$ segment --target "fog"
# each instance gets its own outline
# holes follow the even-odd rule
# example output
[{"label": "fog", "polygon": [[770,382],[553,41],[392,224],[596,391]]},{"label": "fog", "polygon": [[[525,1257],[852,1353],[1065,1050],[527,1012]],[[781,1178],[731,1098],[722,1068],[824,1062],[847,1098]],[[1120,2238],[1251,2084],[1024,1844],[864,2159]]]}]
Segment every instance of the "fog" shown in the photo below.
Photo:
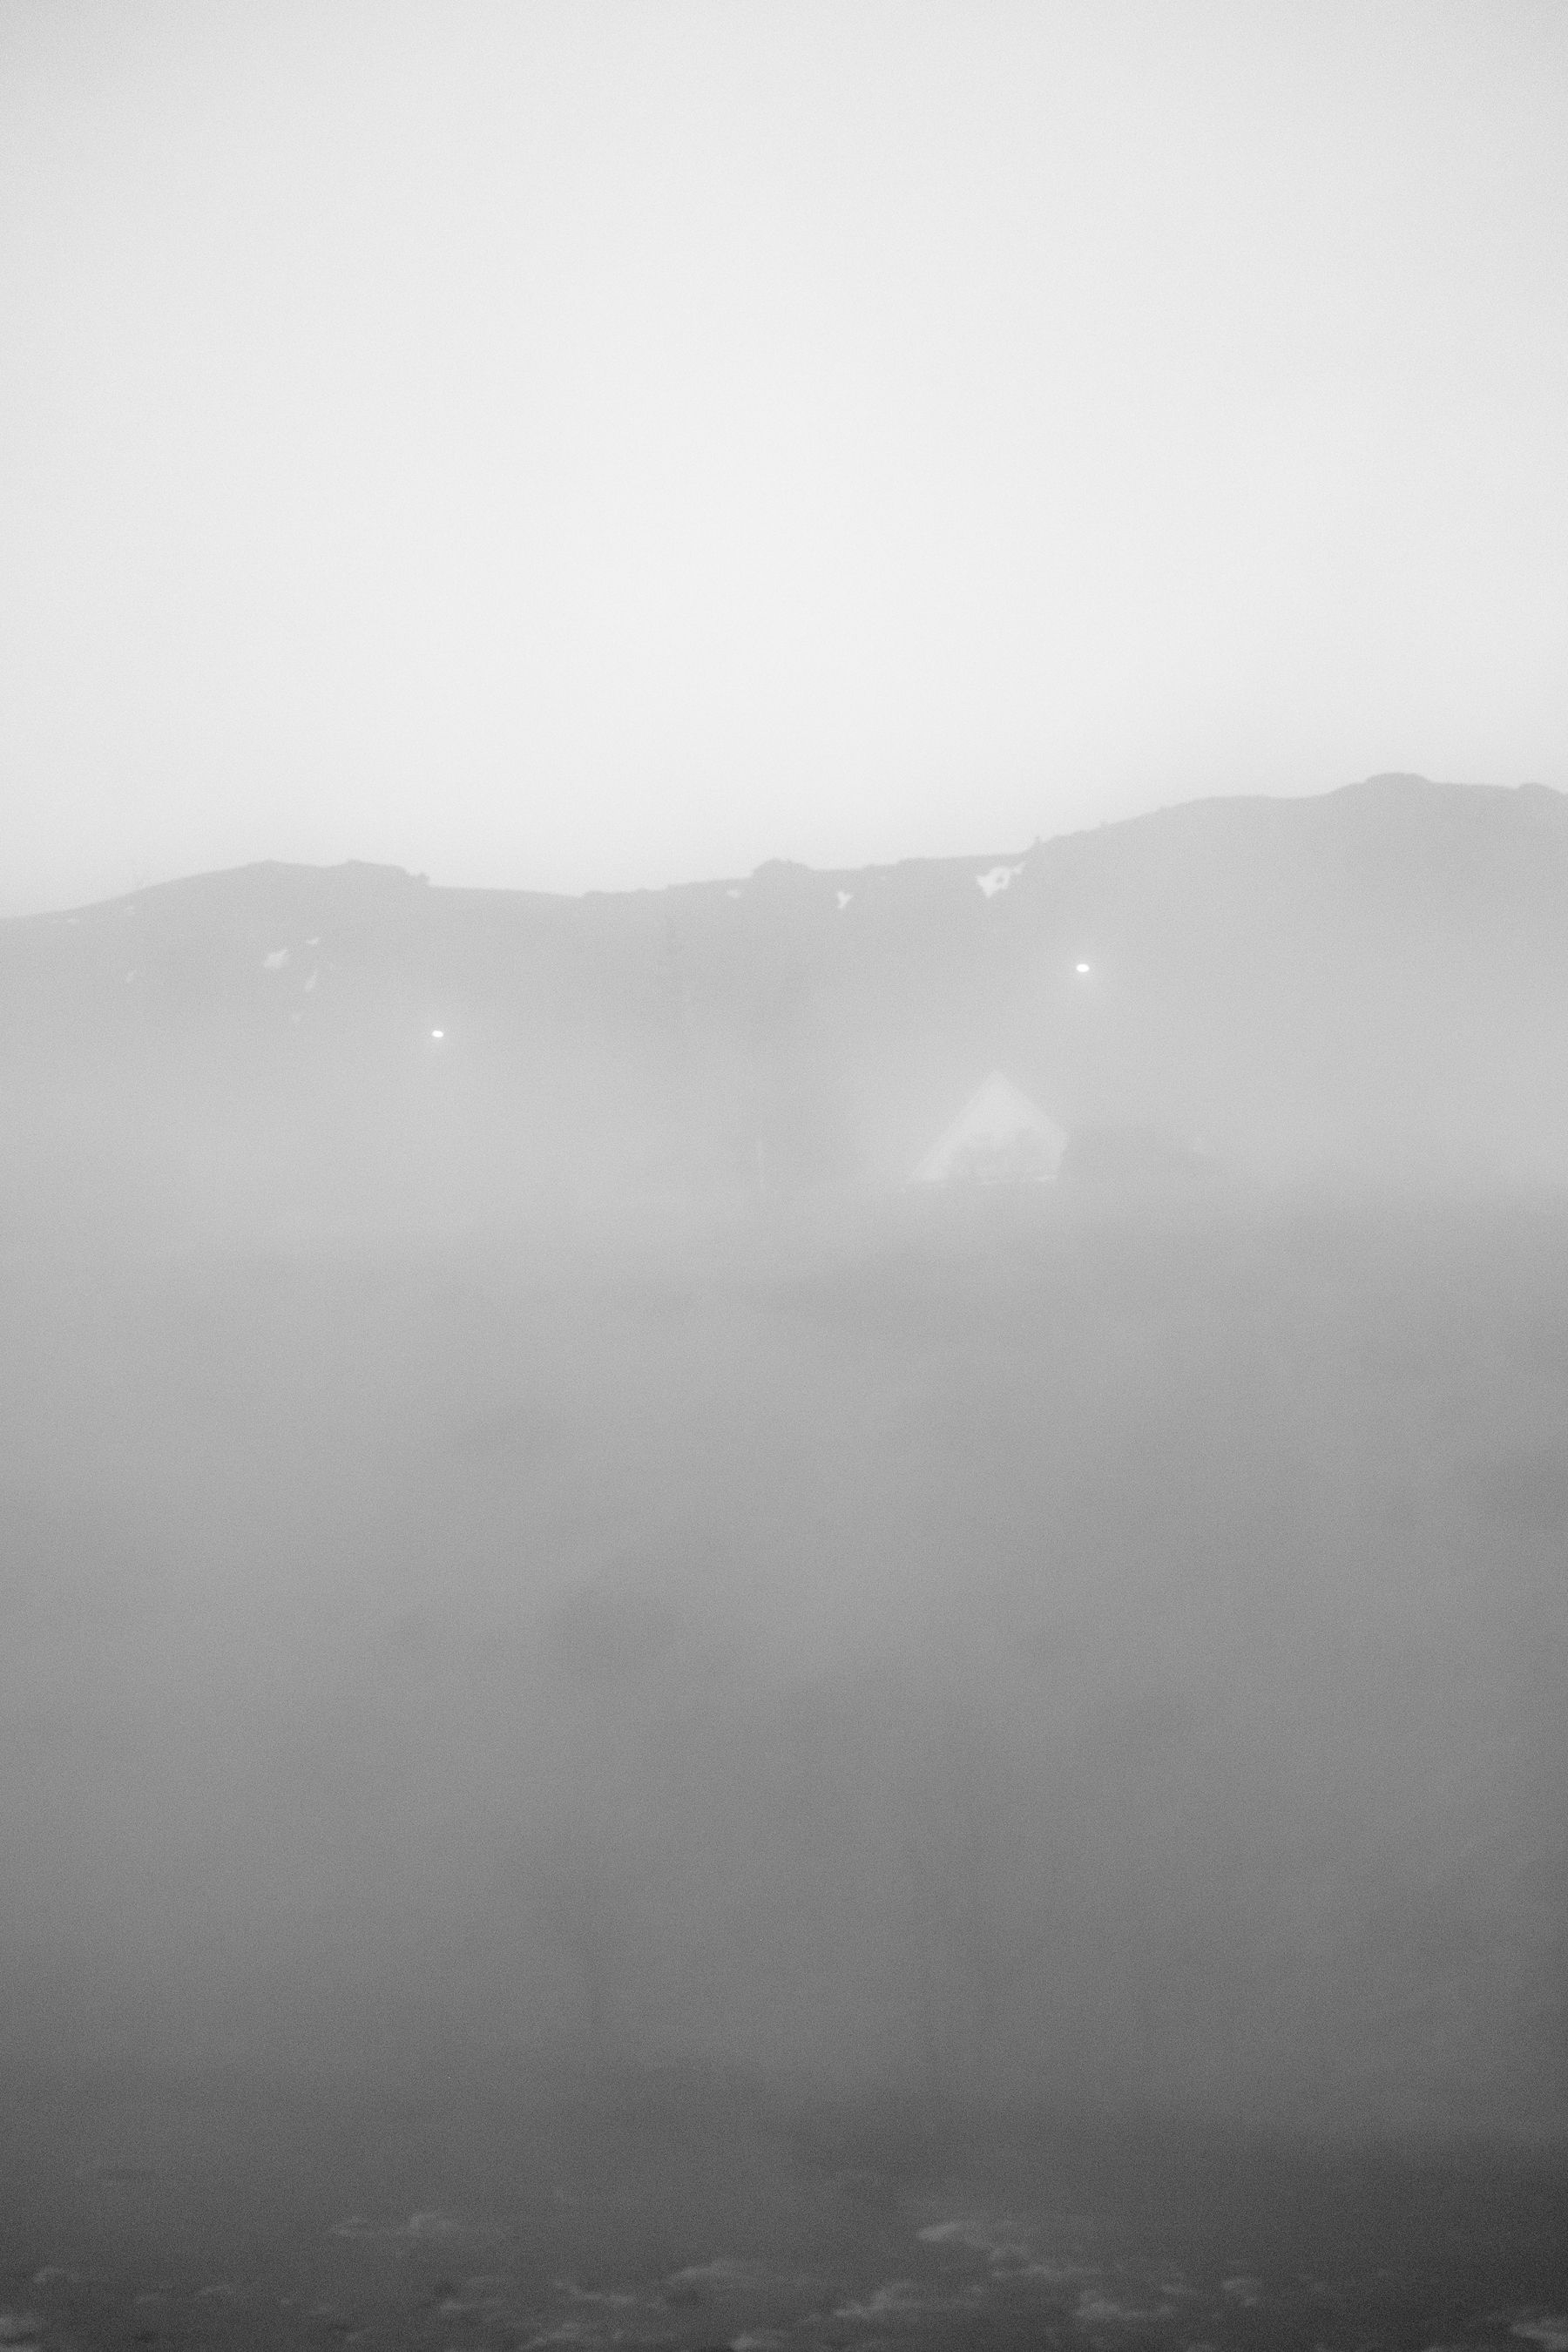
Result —
[{"label": "fog", "polygon": [[[1559,2308],[1561,2152],[1568,2122],[1568,1134],[1543,1074],[1568,1009],[1561,799],[1391,777],[1308,803],[1211,803],[994,857],[826,873],[784,865],[683,890],[565,900],[441,889],[393,869],[254,867],[0,928],[0,2077],[16,2125],[0,2163],[14,2341],[114,2342],[148,2301],[174,2341],[254,2343],[295,2344],[300,2318],[424,2347],[456,2322],[510,2342],[865,2344],[1035,2341],[1043,2324],[1119,2343],[1182,2310],[1227,2342],[1444,2343]],[[1053,1139],[1042,1164],[961,1157],[949,1181],[910,1181],[979,1087]]]},{"label": "fog", "polygon": [[[0,2046],[30,2062],[269,2066],[400,2082],[429,2065],[734,2066],[750,2079],[961,2109],[1171,2116],[1322,2132],[1555,2133],[1568,2112],[1564,1530],[1568,1526],[1568,1135],[1542,1073],[1568,1008],[1562,800],[1387,777],[1310,803],[1215,802],[988,859],[828,873],[784,865],[687,890],[569,900],[440,890],[391,869],[255,867],[0,929],[5,1763],[0,1785],[7,1902]],[[909,1184],[908,1174],[999,1061],[1035,1096],[1066,1147],[1052,1182]]]},{"label": "fog", "polygon": [[435,2052],[573,2053],[599,2066],[685,2056],[986,2102],[1034,2095],[1338,2125],[1560,2126],[1568,2083],[1562,2004],[1568,1756],[1561,1707],[1568,1300],[1560,1208],[1311,1199],[1114,1206],[1055,1196],[773,1206],[468,1244],[7,1255],[5,1272],[6,2045],[16,2051],[411,2064]]},{"label": "fog", "polygon": [[0,37],[0,2348],[585,2352],[1568,2352],[1568,799],[1563,759],[1568,16],[1539,0],[1256,9],[1228,0],[616,6],[9,2]]}]

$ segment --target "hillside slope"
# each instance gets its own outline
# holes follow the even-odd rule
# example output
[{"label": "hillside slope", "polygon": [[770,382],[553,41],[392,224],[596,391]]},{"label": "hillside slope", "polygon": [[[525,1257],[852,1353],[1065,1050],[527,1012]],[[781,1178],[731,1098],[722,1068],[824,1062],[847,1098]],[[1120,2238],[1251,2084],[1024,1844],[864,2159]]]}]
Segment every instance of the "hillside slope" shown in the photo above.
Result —
[{"label": "hillside slope", "polygon": [[1568,1171],[1568,799],[1542,786],[1506,791],[1386,775],[1317,799],[1200,802],[999,856],[830,872],[773,862],[747,878],[584,898],[437,887],[392,867],[264,866],[166,884],[97,908],[0,924],[0,1065],[12,1184],[139,1186],[147,1198],[226,1192],[251,1209],[492,1204],[534,1193],[896,1182],[990,1068],[1003,1066],[1074,1135],[1145,1129],[1241,1171],[1555,1179]]}]

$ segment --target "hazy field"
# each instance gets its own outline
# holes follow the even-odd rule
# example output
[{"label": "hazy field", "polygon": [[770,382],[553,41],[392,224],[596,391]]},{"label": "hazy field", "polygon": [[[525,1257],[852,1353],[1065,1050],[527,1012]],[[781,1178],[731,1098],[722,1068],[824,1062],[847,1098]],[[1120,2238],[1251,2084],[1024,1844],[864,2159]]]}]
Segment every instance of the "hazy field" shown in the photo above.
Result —
[{"label": "hazy field", "polygon": [[[138,2164],[64,2114],[100,2115],[103,2080],[205,2082],[231,2168],[250,2130],[234,2080],[350,2081],[428,2103],[432,2081],[669,2082],[672,2061],[795,2101],[902,2099],[905,2116],[1074,2115],[1102,2135],[1199,2116],[1216,2127],[1554,2136],[1568,2117],[1568,1213],[1548,1204],[1240,1203],[1095,1213],[1057,1199],[789,1210],[444,1249],[207,1255],[11,1249],[2,1300],[4,2048],[51,2162]],[[774,2186],[769,2241],[828,2226]],[[349,2156],[319,2197],[341,2219],[360,2193]],[[453,2089],[444,2130],[459,2137],[479,2092]],[[652,2134],[648,2179],[679,2166]],[[749,2107],[741,2139],[773,2145]]]},{"label": "hazy field", "polygon": [[447,2042],[639,2058],[685,2052],[983,2095],[1037,2083],[1118,2099],[1292,2115],[1544,2124],[1564,2115],[1568,1442],[1568,1218],[1540,1209],[1264,1208],[1161,1222],[1075,1215],[1058,1202],[973,1214],[850,1211],[433,1253],[11,1263],[4,1328],[7,2025],[31,2049],[46,2013],[70,2045],[272,2050],[349,2033],[365,2056]]}]

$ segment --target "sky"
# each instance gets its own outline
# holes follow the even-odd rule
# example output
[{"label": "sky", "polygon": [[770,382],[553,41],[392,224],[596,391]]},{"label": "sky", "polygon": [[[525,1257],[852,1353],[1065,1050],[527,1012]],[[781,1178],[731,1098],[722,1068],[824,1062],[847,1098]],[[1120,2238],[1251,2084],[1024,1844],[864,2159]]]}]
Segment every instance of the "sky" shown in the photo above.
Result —
[{"label": "sky", "polygon": [[646,0],[589,5],[0,0],[0,912],[30,912],[252,859],[386,859],[445,882],[580,891],[742,873],[775,856],[826,866],[994,850],[1213,792],[1317,793],[1391,767],[1473,782],[1568,783],[1568,16],[1560,0]]}]

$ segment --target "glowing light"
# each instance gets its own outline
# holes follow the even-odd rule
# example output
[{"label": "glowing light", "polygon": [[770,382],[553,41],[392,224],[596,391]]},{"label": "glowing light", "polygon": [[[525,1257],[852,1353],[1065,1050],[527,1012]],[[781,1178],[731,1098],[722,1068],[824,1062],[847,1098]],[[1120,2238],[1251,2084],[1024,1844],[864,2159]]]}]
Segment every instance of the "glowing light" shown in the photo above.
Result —
[{"label": "glowing light", "polygon": [[445,1037],[445,1031],[437,1027],[431,1031],[430,1034],[433,1040],[439,1042]]},{"label": "glowing light", "polygon": [[1075,966],[1075,972],[1079,975],[1087,975],[1090,969],[1089,962],[1079,961]]}]

